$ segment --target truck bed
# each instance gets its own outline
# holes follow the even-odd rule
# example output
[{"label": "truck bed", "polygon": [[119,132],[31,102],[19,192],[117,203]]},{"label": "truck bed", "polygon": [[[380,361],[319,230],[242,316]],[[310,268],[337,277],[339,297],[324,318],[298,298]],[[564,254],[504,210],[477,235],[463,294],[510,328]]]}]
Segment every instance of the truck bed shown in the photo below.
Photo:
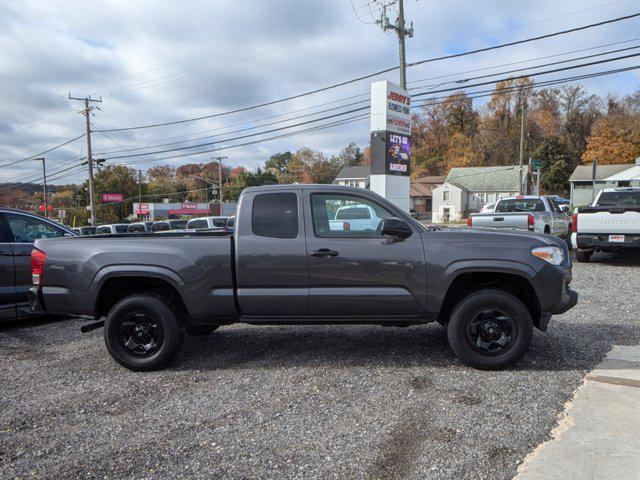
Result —
[{"label": "truck bed", "polygon": [[46,269],[42,293],[47,311],[54,314],[85,314],[96,309],[96,300],[100,295],[100,291],[116,281],[119,276],[134,276],[138,273],[169,279],[189,307],[189,315],[195,319],[207,317],[234,318],[237,314],[234,299],[232,261],[233,236],[212,232],[168,232],[146,234],[142,233],[88,237],[73,237],[36,241],[35,247],[47,254]]},{"label": "truck bed", "polygon": [[513,212],[501,213],[490,212],[486,213],[478,213],[472,215],[472,227],[479,227],[502,228],[507,228],[523,230],[528,230],[529,226],[528,213],[524,212]]},{"label": "truck bed", "polygon": [[604,207],[588,207],[579,209],[577,217],[577,232],[580,234],[611,234],[640,235],[640,207]]}]

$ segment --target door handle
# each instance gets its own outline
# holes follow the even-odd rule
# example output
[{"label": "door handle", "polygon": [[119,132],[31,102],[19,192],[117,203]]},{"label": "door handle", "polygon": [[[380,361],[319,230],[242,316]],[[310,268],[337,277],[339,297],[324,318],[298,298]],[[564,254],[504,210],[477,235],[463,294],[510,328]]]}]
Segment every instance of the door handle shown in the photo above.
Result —
[{"label": "door handle", "polygon": [[339,255],[339,252],[335,251],[325,248],[321,248],[321,249],[310,251],[310,255],[314,257],[334,257]]}]

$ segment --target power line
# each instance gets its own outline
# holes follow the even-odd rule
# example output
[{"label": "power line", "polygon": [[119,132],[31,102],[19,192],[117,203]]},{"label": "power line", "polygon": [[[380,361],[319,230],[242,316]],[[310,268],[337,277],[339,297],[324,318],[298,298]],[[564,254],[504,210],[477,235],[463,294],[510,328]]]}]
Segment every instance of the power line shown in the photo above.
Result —
[{"label": "power line", "polygon": [[[486,85],[496,83],[503,81],[520,79],[538,75],[543,75],[580,68],[626,59],[632,58],[640,56],[640,53],[635,53],[610,59],[606,59],[572,66],[558,68],[539,72],[535,72],[511,77],[502,78],[498,80],[493,80],[485,82],[482,82],[466,86],[467,87],[473,87]],[[428,92],[422,92],[411,95],[415,97],[426,95],[432,93],[440,93],[459,89],[459,86],[445,89],[432,90]]]},{"label": "power line", "polygon": [[24,161],[31,160],[36,157],[41,156],[52,151],[67,145],[83,137],[87,134],[84,133],[80,135],[60,144],[38,153],[30,156],[0,165],[0,167],[4,167],[16,164]]},{"label": "power line", "polygon": [[[268,133],[270,133],[308,124],[330,119],[336,117],[369,109],[370,107],[366,106],[331,115],[286,126],[275,128],[261,132],[244,135],[236,138],[234,140],[247,138]],[[129,158],[138,156],[159,154],[196,148],[216,144],[221,142],[209,142],[200,144],[151,152],[116,156],[109,157],[110,160],[124,158]]]},{"label": "power line", "polygon": [[635,18],[640,16],[640,12],[628,15],[569,29],[519,40],[515,41],[469,51],[417,61],[409,64],[406,66],[416,66],[431,62],[447,59],[457,58],[473,54],[485,52],[507,47],[523,44],[571,33],[618,22]]},{"label": "power line", "polygon": [[[395,66],[381,70],[354,78],[302,93],[246,107],[242,107],[224,112],[175,121],[105,130],[103,131],[125,131],[159,127],[187,123],[200,120],[219,117],[273,105],[326,91],[367,79],[396,70],[399,66]],[[421,60],[407,64],[410,67],[432,62],[455,58],[517,45],[571,33],[635,18],[640,16],[640,12],[628,15],[569,29],[547,34],[483,48],[464,52]]]},{"label": "power line", "polygon": [[627,0],[620,0],[608,3],[577,11],[567,13],[562,15],[551,17],[528,23],[514,26],[490,32],[447,41],[433,44],[410,48],[409,50],[418,50],[451,44],[473,39],[482,38],[491,35],[538,24],[587,12],[625,2]]}]

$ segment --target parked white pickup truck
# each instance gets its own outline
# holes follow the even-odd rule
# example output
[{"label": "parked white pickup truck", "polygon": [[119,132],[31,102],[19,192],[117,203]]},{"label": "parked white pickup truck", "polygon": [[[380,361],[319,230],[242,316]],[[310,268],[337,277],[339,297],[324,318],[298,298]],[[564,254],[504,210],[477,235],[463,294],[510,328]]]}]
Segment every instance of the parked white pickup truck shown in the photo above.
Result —
[{"label": "parked white pickup truck", "polygon": [[576,250],[576,257],[579,262],[588,262],[592,254],[596,251],[627,251],[633,249],[640,249],[640,188],[615,188],[601,190],[595,199],[589,207],[580,208],[572,217],[572,233],[571,237],[572,245]]},{"label": "parked white pickup truck", "polygon": [[546,196],[521,195],[512,197],[502,197],[496,204],[492,213],[479,213],[470,215],[467,222],[468,226],[477,227],[502,228],[517,229],[549,234],[568,239],[570,219],[565,209],[561,208],[552,197]]}]

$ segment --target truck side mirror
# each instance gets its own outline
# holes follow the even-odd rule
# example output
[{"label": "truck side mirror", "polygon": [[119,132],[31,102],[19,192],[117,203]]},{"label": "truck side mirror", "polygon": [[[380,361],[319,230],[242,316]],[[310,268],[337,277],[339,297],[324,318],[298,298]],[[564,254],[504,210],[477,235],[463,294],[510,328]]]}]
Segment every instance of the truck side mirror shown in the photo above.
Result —
[{"label": "truck side mirror", "polygon": [[403,220],[398,218],[392,217],[383,220],[382,232],[381,232],[383,236],[388,236],[400,238],[404,239],[409,237],[413,233],[411,229],[407,223]]},{"label": "truck side mirror", "polygon": [[569,213],[570,211],[570,207],[567,205],[562,205],[560,208],[561,211],[565,213]]}]

